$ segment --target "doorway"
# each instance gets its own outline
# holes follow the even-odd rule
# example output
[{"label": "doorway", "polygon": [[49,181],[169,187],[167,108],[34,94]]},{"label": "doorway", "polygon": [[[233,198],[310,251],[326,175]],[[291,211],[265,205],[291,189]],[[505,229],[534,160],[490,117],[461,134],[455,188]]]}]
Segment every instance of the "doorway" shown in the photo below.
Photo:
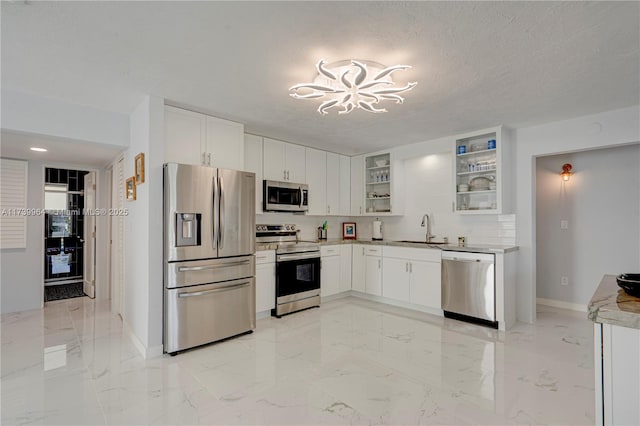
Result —
[{"label": "doorway", "polygon": [[[84,187],[87,177],[93,178],[93,185],[95,181],[95,172],[47,167],[45,171],[44,196],[45,213],[44,218],[44,251],[43,255],[44,265],[44,302],[85,296],[87,288],[83,283],[88,272],[93,275],[95,271],[95,227],[88,231],[86,226],[91,225],[86,209],[86,192]],[[95,191],[95,185],[91,189]]]},{"label": "doorway", "polygon": [[[640,255],[640,245],[637,237],[640,233],[638,218],[640,210],[640,168],[640,143],[614,147],[538,157],[536,163],[536,298],[538,304],[585,312],[590,299],[605,274],[617,274],[638,270]],[[565,182],[560,175],[565,164],[572,164],[572,173]]]}]

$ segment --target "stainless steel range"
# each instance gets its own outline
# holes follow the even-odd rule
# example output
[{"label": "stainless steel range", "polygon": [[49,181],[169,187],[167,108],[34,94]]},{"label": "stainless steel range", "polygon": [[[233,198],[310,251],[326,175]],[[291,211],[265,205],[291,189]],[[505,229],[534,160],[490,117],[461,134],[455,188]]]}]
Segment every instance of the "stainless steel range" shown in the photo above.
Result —
[{"label": "stainless steel range", "polygon": [[277,317],[309,308],[320,306],[320,248],[319,244],[312,242],[299,241],[296,226],[292,224],[269,225],[260,224],[256,226],[256,244],[276,244],[276,307],[272,311],[272,315]]}]

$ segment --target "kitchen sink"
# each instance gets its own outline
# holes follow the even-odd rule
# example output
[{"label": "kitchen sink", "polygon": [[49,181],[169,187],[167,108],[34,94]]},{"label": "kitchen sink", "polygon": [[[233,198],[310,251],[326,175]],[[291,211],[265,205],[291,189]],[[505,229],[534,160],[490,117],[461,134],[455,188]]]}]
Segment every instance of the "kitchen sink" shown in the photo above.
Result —
[{"label": "kitchen sink", "polygon": [[406,240],[402,240],[397,242],[406,243],[422,244],[429,245],[444,245],[449,243],[447,242],[433,242],[435,241],[429,242],[424,241]]}]

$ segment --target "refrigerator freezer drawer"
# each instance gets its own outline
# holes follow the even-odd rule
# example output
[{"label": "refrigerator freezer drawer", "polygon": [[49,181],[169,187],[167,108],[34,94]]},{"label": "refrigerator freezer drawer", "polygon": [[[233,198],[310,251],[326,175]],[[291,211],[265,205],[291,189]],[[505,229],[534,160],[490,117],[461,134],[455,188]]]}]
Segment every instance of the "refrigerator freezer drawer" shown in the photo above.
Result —
[{"label": "refrigerator freezer drawer", "polygon": [[166,288],[175,288],[226,281],[255,276],[255,257],[251,255],[239,257],[167,263],[165,280]]},{"label": "refrigerator freezer drawer", "polygon": [[187,288],[165,289],[164,352],[171,353],[227,338],[253,330],[255,326],[255,278],[243,279],[214,284],[195,286]]}]

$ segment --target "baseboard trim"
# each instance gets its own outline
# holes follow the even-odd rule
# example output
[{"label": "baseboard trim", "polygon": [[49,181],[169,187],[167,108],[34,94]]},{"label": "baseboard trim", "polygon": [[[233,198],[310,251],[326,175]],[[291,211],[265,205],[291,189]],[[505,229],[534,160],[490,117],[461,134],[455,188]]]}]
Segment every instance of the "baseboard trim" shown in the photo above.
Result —
[{"label": "baseboard trim", "polygon": [[542,298],[537,298],[536,300],[537,304],[553,307],[565,309],[580,312],[587,312],[587,306],[585,305],[578,304],[562,301],[550,299]]},{"label": "baseboard trim", "polygon": [[132,342],[138,351],[144,359],[148,359],[157,357],[162,356],[163,352],[163,346],[161,345],[151,347],[147,348],[140,340],[135,334],[127,322],[123,318],[123,330]]}]

